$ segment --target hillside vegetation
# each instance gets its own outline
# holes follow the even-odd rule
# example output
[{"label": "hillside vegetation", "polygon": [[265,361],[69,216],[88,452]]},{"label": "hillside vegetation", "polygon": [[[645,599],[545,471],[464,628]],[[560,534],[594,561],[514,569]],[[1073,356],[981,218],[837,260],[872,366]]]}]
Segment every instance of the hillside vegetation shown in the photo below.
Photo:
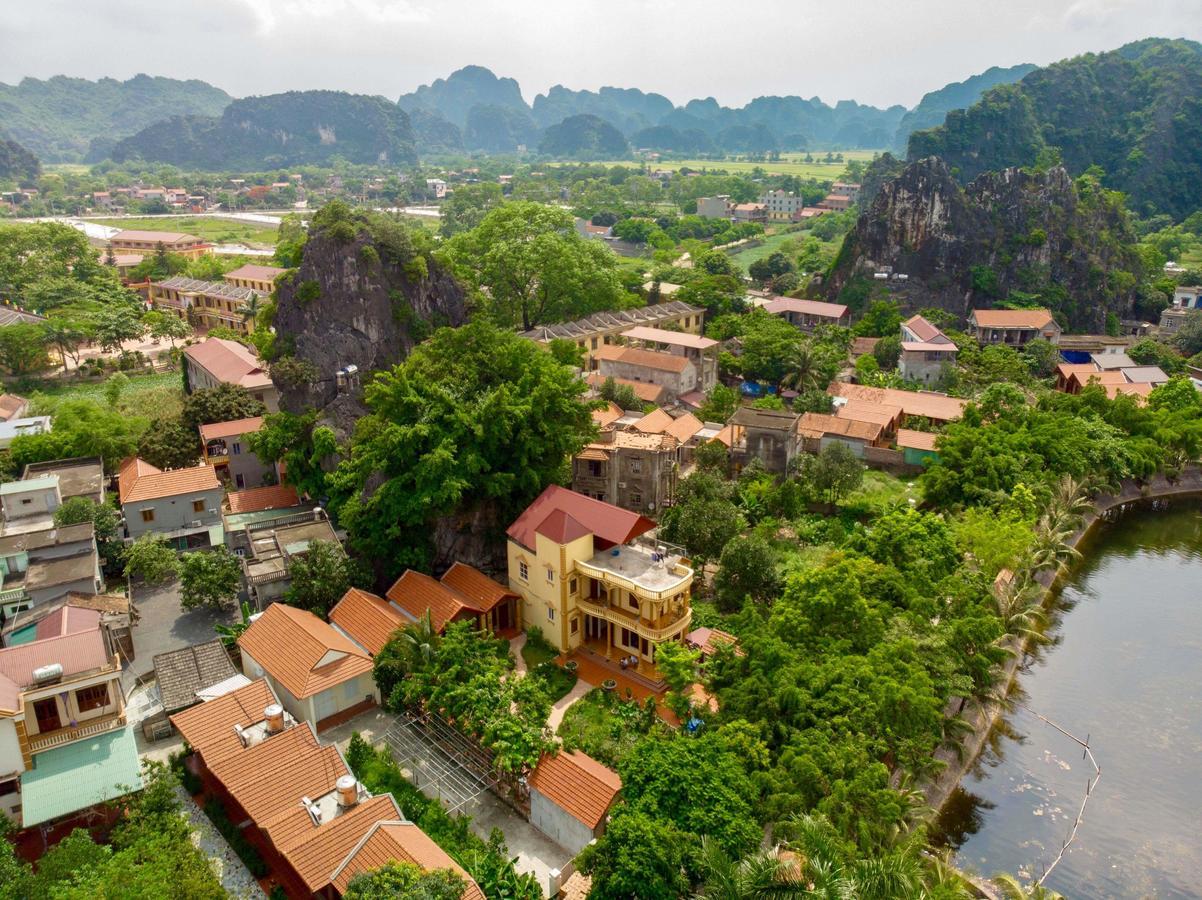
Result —
[{"label": "hillside vegetation", "polygon": [[965,184],[982,172],[1061,161],[1074,176],[1094,166],[1101,167],[1103,184],[1128,194],[1133,208],[1142,215],[1164,213],[1180,219],[1197,209],[1202,179],[1202,45],[1189,41],[1148,39],[1106,53],[1082,55],[1032,72],[1017,84],[995,87],[970,109],[951,112],[942,126],[910,135],[909,159],[940,155]]}]

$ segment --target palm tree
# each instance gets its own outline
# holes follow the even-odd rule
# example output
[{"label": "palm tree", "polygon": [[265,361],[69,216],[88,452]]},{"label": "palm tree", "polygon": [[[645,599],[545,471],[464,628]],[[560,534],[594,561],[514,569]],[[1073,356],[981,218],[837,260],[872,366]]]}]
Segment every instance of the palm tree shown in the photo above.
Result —
[{"label": "palm tree", "polygon": [[792,389],[802,393],[825,386],[826,379],[821,357],[808,342],[800,341],[792,349],[786,362],[787,372],[781,380],[781,387]]},{"label": "palm tree", "polygon": [[262,307],[259,301],[259,295],[252,292],[250,296],[243,306],[242,311],[242,323],[251,323],[252,327]]},{"label": "palm tree", "polygon": [[1063,900],[1062,895],[1038,884],[1027,886],[1021,883],[1015,876],[1008,874],[1002,874],[994,877],[993,881],[1002,890],[1002,896],[1009,900]]},{"label": "palm tree", "polygon": [[801,857],[801,877],[806,892],[798,896],[864,900],[906,900],[922,897],[922,866],[915,842],[909,841],[876,857],[849,859],[834,828],[824,816],[804,814],[793,816],[784,827],[795,836],[790,845]]},{"label": "palm tree", "polygon": [[422,617],[402,630],[402,641],[405,651],[407,668],[411,672],[425,668],[431,661],[440,638],[439,633],[433,628],[430,611],[428,609]]},{"label": "palm tree", "polygon": [[952,863],[952,850],[946,849],[937,855],[929,855],[926,880],[928,889],[933,889],[934,894],[943,900],[950,900],[962,898],[966,900],[976,896],[969,887],[965,879]]},{"label": "palm tree", "polygon": [[761,849],[738,861],[733,860],[721,847],[708,836],[702,836],[701,864],[705,875],[704,887],[697,895],[698,900],[745,900],[749,898],[769,896],[800,897],[805,896],[805,886],[798,880],[796,865],[787,855],[782,856],[778,848]]},{"label": "palm tree", "polygon": [[225,647],[230,648],[235,646],[238,639],[249,626],[250,622],[250,605],[244,600],[240,605],[241,621],[230,624],[215,624],[214,629]]}]

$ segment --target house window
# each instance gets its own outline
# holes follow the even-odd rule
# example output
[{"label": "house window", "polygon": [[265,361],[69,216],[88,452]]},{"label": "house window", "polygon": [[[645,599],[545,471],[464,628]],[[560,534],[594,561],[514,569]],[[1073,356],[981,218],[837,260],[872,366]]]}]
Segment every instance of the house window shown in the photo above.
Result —
[{"label": "house window", "polygon": [[5,796],[18,793],[19,779],[14,778],[8,781],[0,782],[0,796]]},{"label": "house window", "polygon": [[555,608],[548,606],[547,609],[547,616],[549,621],[554,622],[555,618]]},{"label": "house window", "polygon": [[579,632],[579,617],[572,617],[570,621],[570,633],[574,635]]},{"label": "house window", "polygon": [[28,505],[32,504],[32,499],[30,498],[22,498],[21,501],[21,505]]},{"label": "house window", "polygon": [[569,582],[569,594],[576,594],[578,585],[576,577],[572,577]]},{"label": "house window", "polygon": [[546,572],[547,583],[553,583],[554,579],[554,571],[551,567],[547,567]]},{"label": "house window", "polygon": [[628,594],[628,602],[629,606],[633,609],[639,609],[639,602],[637,597],[632,594]]},{"label": "house window", "polygon": [[642,462],[641,458],[634,458],[630,460],[630,470],[631,474],[642,474]]},{"label": "house window", "polygon": [[529,577],[528,570],[528,566],[526,562],[519,562],[518,564],[519,576],[521,580],[528,581]]},{"label": "house window", "polygon": [[154,509],[144,509],[140,511],[142,521],[145,523],[149,523],[155,521],[155,513]]},{"label": "house window", "polygon": [[234,442],[232,445],[232,449],[231,451],[233,455],[239,455],[241,452],[240,442]]},{"label": "house window", "polygon": [[194,512],[199,513],[205,511],[205,504],[204,500],[194,500],[192,503],[192,508]]},{"label": "house window", "polygon": [[75,692],[77,706],[80,712],[86,712],[104,707],[109,704],[108,684],[101,684],[81,689]]},{"label": "house window", "polygon": [[633,506],[640,506],[642,503],[642,498],[641,493],[635,492],[631,494],[630,501]]}]

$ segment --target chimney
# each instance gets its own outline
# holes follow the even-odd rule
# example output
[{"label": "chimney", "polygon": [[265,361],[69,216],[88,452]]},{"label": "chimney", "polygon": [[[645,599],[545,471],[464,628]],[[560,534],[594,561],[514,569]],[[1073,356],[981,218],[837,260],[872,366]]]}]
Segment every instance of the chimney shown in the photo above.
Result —
[{"label": "chimney", "polygon": [[284,726],[284,712],[282,706],[278,704],[271,704],[265,708],[264,715],[266,722],[266,730],[268,734],[275,734],[283,730]]},{"label": "chimney", "polygon": [[343,775],[336,780],[336,788],[338,795],[338,802],[340,806],[347,808],[355,806],[358,800],[358,784],[356,778],[352,775]]}]

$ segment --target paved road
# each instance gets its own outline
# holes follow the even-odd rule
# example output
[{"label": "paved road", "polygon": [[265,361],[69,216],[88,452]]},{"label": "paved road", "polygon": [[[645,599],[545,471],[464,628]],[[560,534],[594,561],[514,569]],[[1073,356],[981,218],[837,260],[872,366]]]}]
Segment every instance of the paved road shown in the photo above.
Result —
[{"label": "paved road", "polygon": [[140,619],[132,631],[136,658],[123,675],[123,681],[128,690],[135,677],[153,670],[153,658],[156,654],[208,641],[215,637],[214,624],[221,622],[233,622],[239,618],[239,613],[232,609],[219,614],[207,609],[183,611],[179,603],[179,582],[174,581],[166,585],[150,587],[135,584],[131,594]]}]

